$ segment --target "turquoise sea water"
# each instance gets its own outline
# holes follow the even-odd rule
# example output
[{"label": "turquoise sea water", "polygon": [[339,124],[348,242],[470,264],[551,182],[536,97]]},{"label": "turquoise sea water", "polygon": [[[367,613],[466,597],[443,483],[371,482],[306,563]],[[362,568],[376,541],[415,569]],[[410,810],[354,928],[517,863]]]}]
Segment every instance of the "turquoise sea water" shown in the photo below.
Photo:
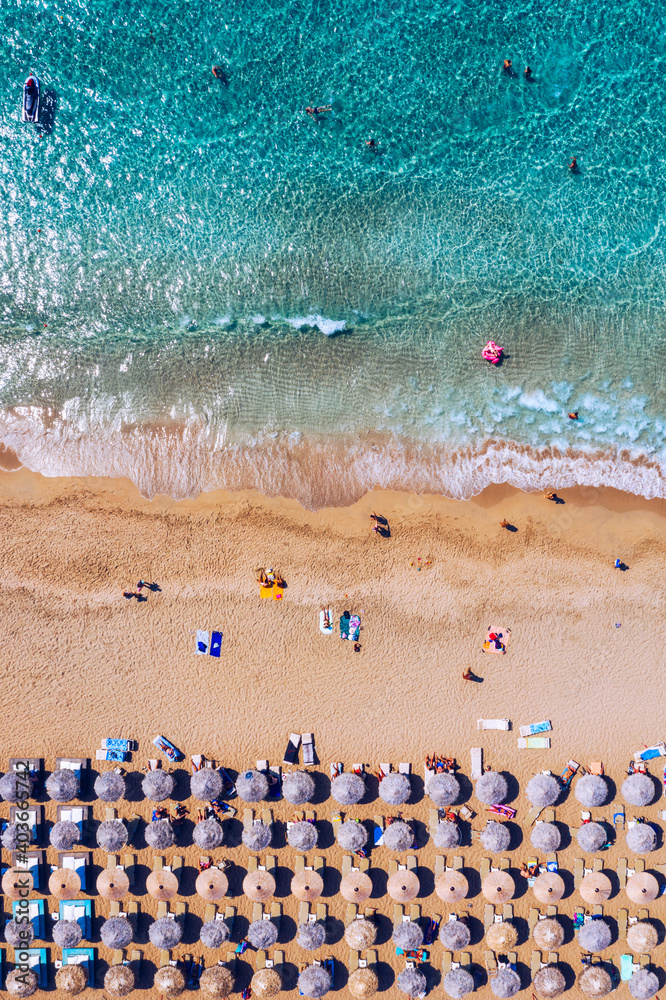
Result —
[{"label": "turquoise sea water", "polygon": [[[0,440],[27,465],[49,474],[127,475],[148,495],[161,492],[181,497],[218,486],[249,487],[294,496],[310,506],[348,502],[375,484],[469,496],[494,481],[530,489],[583,483],[612,485],[648,496],[666,496],[665,125],[666,11],[657,3],[426,2],[212,3],[83,0],[59,4],[4,1],[0,10],[4,73],[0,82]],[[45,114],[40,128],[20,123],[21,86],[29,70],[39,73]],[[481,361],[480,350],[489,337],[504,346],[508,357],[498,370]],[[317,122],[303,112],[312,103],[333,105]],[[502,73],[502,59],[511,58],[517,75]],[[211,65],[222,65],[227,81],[213,79]],[[574,176],[566,166],[575,154],[581,169]]]}]

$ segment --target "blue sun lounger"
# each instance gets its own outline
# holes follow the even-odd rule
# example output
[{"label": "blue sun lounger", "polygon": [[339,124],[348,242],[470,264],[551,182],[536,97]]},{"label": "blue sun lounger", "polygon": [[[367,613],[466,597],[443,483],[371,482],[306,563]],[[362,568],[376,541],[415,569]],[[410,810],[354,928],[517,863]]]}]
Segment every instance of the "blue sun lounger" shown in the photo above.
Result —
[{"label": "blue sun lounger", "polygon": [[63,966],[69,964],[82,964],[86,970],[88,985],[94,987],[95,982],[94,975],[94,948],[66,948],[62,950],[62,960]]},{"label": "blue sun lounger", "polygon": [[75,921],[81,929],[84,940],[91,940],[92,908],[92,900],[78,899],[80,900],[61,900],[59,906],[59,919],[67,921]]},{"label": "blue sun lounger", "polygon": [[210,654],[212,656],[219,657],[221,650],[222,633],[218,631],[214,631],[211,633]]},{"label": "blue sun lounger", "polygon": [[48,983],[47,970],[47,952],[46,948],[30,948],[28,949],[21,949],[21,956],[27,955],[27,963],[31,971],[36,973],[38,980],[38,985],[40,989],[45,989]]},{"label": "blue sun lounger", "polygon": [[12,904],[12,917],[15,921],[20,917],[28,916],[29,921],[33,928],[35,937],[39,940],[45,940],[45,927],[44,900],[29,900],[27,914],[24,906],[22,906],[20,901],[14,901]]}]

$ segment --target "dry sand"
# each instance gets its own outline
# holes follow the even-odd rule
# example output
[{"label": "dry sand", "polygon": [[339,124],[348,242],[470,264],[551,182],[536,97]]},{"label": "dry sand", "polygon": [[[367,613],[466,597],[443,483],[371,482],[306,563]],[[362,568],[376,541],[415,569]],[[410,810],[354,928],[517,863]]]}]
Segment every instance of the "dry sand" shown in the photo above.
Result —
[{"label": "dry sand", "polygon": [[[517,777],[512,866],[534,853],[520,824],[528,810],[523,787],[534,772],[547,767],[558,773],[570,756],[584,763],[601,758],[619,788],[631,751],[664,735],[663,729],[666,505],[604,490],[564,490],[562,506],[500,486],[467,503],[376,491],[350,508],[308,513],[293,502],[247,494],[206,494],[192,502],[144,501],[126,481],[47,480],[21,468],[0,478],[2,676],[13,707],[2,721],[2,763],[15,752],[42,756],[49,771],[57,754],[93,755],[102,736],[128,736],[141,741],[129,770],[138,770],[153,753],[150,738],[165,733],[188,754],[202,752],[236,771],[261,757],[280,764],[289,731],[314,731],[323,776],[332,760],[369,763],[411,761],[416,775],[414,796],[404,811],[419,823],[420,842],[427,841],[428,801],[420,780],[425,752],[454,754],[468,776],[471,746],[483,746],[487,761]],[[284,906],[283,940],[292,984],[295,963],[309,958],[293,941],[298,904],[288,891],[294,851],[279,849],[278,895]],[[346,905],[336,893],[338,877],[331,871],[326,890],[330,919],[328,952],[340,960],[337,987],[344,990],[348,950],[341,936]],[[389,853],[379,849],[372,856],[381,943],[389,939],[393,902],[383,893]],[[517,726],[545,718],[553,720],[551,751],[518,751]],[[423,915],[447,910],[431,890],[435,851],[429,841],[419,851]],[[287,578],[283,602],[259,600],[254,570],[272,565]],[[316,803],[326,864],[339,871],[343,851],[331,844],[330,801]],[[506,657],[483,654],[480,646],[490,623],[510,626],[513,637]],[[457,909],[474,915],[473,961],[483,967],[483,896],[476,894]],[[345,608],[362,615],[361,653],[339,639],[337,619]],[[192,894],[198,848],[167,851],[187,858],[183,892],[191,912],[201,919],[204,905]],[[221,659],[194,655],[196,627],[224,631]],[[148,986],[157,954],[148,941],[145,916],[138,937],[145,961],[141,987]],[[140,604],[121,595],[142,576],[162,588]],[[141,893],[152,852],[139,848],[141,913],[155,915],[156,903]],[[231,846],[232,886],[240,891],[248,851]],[[510,717],[515,732],[477,732],[476,719]],[[565,825],[580,823],[580,808],[572,795],[556,812]],[[372,508],[389,518],[391,539],[379,538],[370,531]],[[523,923],[518,951],[526,985],[532,946]],[[322,636],[317,623],[322,604],[334,608],[334,635]],[[198,920],[190,919],[182,951],[199,955]],[[347,811],[364,819],[389,810],[376,800]],[[477,869],[484,852],[477,842],[462,849],[467,867]],[[622,835],[603,859],[609,869],[627,854]],[[442,946],[432,947],[429,987],[437,988]],[[240,988],[249,981],[255,954],[247,951],[239,965]],[[560,952],[578,974],[580,951],[575,940]],[[559,911],[571,915],[581,901],[570,885]],[[516,914],[525,919],[534,901],[531,892],[515,901]],[[121,811],[149,817],[148,802],[124,803]],[[560,866],[572,871],[576,842],[559,853]],[[401,969],[389,943],[382,944],[379,960]],[[398,997],[388,965],[382,966],[382,989]],[[628,901],[621,891],[605,907],[612,916]],[[471,794],[477,830],[488,815]],[[249,900],[234,899],[243,920],[252,914]],[[274,817],[285,822],[293,810],[278,802]],[[659,822],[660,801],[642,812]],[[469,666],[480,679],[477,684],[460,679]],[[228,841],[238,843],[240,826],[232,822]],[[607,953],[616,960],[625,947],[616,942]],[[499,528],[502,517],[516,525],[516,533]],[[612,568],[617,556],[629,566],[625,573]],[[111,956],[100,943],[100,969]],[[612,805],[594,812],[612,820]],[[94,862],[105,865],[104,851],[94,851]],[[46,804],[47,819],[55,819],[55,804]],[[106,914],[106,903],[96,900],[96,913]],[[417,557],[432,564],[417,572]],[[103,818],[103,803],[95,804],[95,817]]]}]

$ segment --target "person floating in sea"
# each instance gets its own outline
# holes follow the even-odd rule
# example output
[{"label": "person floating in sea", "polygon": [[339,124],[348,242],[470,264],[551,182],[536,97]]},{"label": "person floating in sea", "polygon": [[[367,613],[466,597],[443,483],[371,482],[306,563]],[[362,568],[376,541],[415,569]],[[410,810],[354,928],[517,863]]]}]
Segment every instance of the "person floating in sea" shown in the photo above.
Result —
[{"label": "person floating in sea", "polygon": [[574,156],[572,159],[571,163],[569,164],[569,168],[572,172],[573,173],[577,173],[578,171],[578,166],[576,157]]},{"label": "person floating in sea", "polygon": [[524,73],[524,77],[529,80],[532,78],[532,71],[529,65],[525,67]]},{"label": "person floating in sea", "polygon": [[316,118],[320,114],[324,112],[332,110],[332,106],[308,106],[305,110],[311,117]]},{"label": "person floating in sea", "polygon": [[377,152],[377,145],[374,139],[375,138],[370,138],[370,140],[366,141],[366,145],[371,151],[376,152]]},{"label": "person floating in sea", "polygon": [[568,413],[568,418],[574,420],[578,420],[578,411],[575,411]]},{"label": "person floating in sea", "polygon": [[228,85],[229,81],[227,74],[221,66],[212,66],[212,73],[215,78],[221,81],[224,85]]},{"label": "person floating in sea", "polygon": [[503,71],[508,74],[512,74],[512,60],[508,59],[504,59],[503,64]]}]

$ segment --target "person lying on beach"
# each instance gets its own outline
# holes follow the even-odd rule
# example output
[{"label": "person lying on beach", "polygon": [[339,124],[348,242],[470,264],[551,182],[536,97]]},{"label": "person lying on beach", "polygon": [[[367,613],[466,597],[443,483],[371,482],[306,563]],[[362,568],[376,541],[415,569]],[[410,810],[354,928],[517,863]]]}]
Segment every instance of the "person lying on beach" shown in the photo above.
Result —
[{"label": "person lying on beach", "polygon": [[278,588],[285,588],[285,582],[283,578],[279,572],[275,574],[275,578],[274,581]]},{"label": "person lying on beach", "polygon": [[327,608],[320,608],[323,613],[323,627],[327,629],[332,627],[331,617]]},{"label": "person lying on beach", "polygon": [[269,583],[268,577],[264,568],[262,568],[258,571],[259,574],[257,578],[257,582],[262,586],[267,586]]},{"label": "person lying on beach", "polygon": [[545,494],[545,499],[553,501],[556,501],[558,498],[556,493],[555,492],[552,492]]}]

